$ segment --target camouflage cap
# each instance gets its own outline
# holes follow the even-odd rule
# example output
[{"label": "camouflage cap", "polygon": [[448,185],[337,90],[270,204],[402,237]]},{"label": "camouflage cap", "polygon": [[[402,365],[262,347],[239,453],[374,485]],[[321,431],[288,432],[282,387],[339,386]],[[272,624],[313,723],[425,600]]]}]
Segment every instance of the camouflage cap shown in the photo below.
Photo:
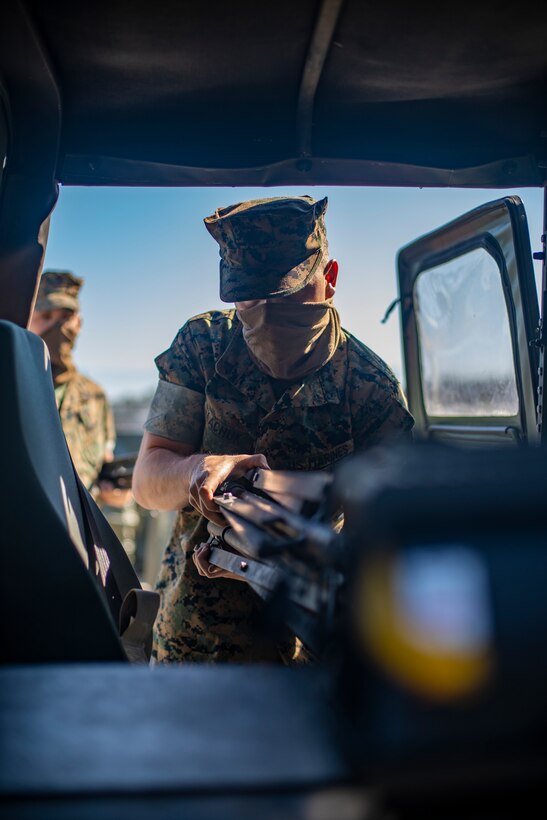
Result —
[{"label": "camouflage cap", "polygon": [[68,309],[75,311],[79,310],[79,303],[78,294],[84,280],[68,271],[51,270],[43,273],[40,282],[35,306],[35,310],[43,311],[61,308]]},{"label": "camouflage cap", "polygon": [[327,249],[325,220],[328,198],[317,201],[308,196],[294,197],[279,197],[251,200],[216,210],[215,214],[204,220],[206,228],[220,246],[220,297],[222,301],[231,302],[286,296],[303,288],[310,280]]}]

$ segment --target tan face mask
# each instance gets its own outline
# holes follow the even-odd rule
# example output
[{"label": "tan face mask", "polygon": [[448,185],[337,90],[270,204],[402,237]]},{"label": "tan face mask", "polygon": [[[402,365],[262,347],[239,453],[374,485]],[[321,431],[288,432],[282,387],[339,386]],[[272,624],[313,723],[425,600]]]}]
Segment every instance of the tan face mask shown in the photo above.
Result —
[{"label": "tan face mask", "polygon": [[52,369],[53,379],[56,386],[69,380],[75,372],[75,366],[72,357],[72,350],[76,341],[77,333],[70,328],[66,328],[66,318],[61,321],[56,323],[45,332],[42,337],[48,348],[50,355]]},{"label": "tan face mask", "polygon": [[318,370],[330,360],[339,345],[341,333],[339,316],[331,301],[299,303],[280,298],[275,300],[268,300],[252,306],[238,308],[237,313],[243,327],[243,335],[252,357],[260,370],[275,379],[298,380]]}]

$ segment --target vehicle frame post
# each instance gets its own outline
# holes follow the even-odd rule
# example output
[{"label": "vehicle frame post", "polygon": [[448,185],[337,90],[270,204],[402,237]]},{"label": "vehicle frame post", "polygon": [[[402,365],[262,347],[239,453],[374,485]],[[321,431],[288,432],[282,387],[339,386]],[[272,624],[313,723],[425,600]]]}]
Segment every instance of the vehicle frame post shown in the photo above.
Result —
[{"label": "vehicle frame post", "polygon": [[533,254],[535,260],[542,260],[542,281],[540,297],[540,318],[537,337],[537,341],[539,348],[538,387],[537,416],[537,425],[541,445],[547,443],[547,434],[545,392],[545,324],[547,308],[547,181],[544,185],[543,228],[541,239],[543,251]]}]

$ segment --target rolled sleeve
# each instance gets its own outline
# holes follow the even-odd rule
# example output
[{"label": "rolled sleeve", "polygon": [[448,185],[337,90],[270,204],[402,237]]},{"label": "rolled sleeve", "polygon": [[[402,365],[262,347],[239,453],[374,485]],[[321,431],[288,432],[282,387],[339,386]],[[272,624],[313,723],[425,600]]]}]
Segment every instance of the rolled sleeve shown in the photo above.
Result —
[{"label": "rolled sleeve", "polygon": [[204,425],[204,412],[205,398],[204,394],[182,385],[160,379],[150,407],[149,414],[144,426],[145,430],[155,435],[197,447],[201,444]]}]

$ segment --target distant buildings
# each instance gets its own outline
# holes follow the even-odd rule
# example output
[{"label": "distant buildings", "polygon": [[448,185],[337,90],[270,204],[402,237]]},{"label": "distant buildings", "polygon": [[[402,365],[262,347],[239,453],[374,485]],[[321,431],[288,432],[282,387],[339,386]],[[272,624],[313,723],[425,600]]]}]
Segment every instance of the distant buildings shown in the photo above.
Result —
[{"label": "distant buildings", "polygon": [[152,392],[139,396],[128,396],[112,402],[112,406],[115,418],[117,434],[117,440],[116,455],[123,455],[138,451],[143,432],[143,427],[148,414],[149,407],[153,396]]},{"label": "distant buildings", "polygon": [[[133,500],[128,506],[122,509],[104,508],[105,514],[133,563],[143,586],[150,588],[154,586],[165,547],[168,541],[175,516],[174,512],[149,511],[144,509]],[[143,434],[143,426],[147,416],[153,392],[140,396],[128,396],[112,402],[117,434],[115,456],[137,454]]]}]

